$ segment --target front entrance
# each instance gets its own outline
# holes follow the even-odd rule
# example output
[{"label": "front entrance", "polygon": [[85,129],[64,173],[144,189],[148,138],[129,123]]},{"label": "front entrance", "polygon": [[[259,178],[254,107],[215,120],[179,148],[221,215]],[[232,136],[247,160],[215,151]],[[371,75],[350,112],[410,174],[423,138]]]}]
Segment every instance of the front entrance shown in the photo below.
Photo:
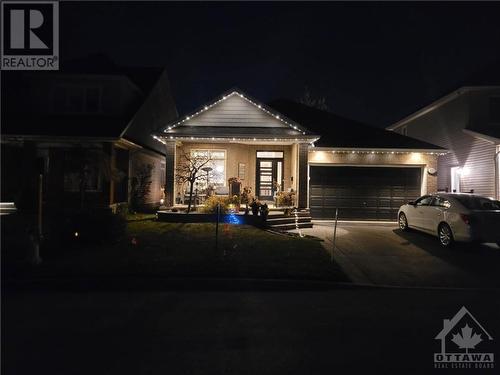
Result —
[{"label": "front entrance", "polygon": [[274,200],[275,193],[283,189],[283,152],[257,151],[256,170],[256,187],[257,195],[260,200]]}]

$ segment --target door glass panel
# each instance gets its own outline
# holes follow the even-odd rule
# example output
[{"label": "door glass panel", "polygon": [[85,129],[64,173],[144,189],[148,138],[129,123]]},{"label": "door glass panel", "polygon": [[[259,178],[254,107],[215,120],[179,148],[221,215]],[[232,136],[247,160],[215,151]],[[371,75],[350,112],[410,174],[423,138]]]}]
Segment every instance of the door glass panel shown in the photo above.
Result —
[{"label": "door glass panel", "polygon": [[283,152],[281,151],[258,151],[257,154],[257,158],[279,158],[279,159],[283,158]]},{"label": "door glass panel", "polygon": [[260,167],[263,168],[272,168],[272,162],[270,161],[261,161],[260,163]]},{"label": "door glass panel", "polygon": [[278,185],[277,186],[277,191],[281,191],[283,190],[282,181],[282,162],[280,161],[278,162],[277,163],[277,177],[276,181]]}]

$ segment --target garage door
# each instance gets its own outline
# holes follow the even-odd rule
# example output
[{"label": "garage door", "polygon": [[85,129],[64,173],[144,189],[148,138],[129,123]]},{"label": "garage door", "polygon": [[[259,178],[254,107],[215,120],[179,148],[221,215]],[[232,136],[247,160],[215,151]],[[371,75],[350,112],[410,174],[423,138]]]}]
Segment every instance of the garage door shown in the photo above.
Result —
[{"label": "garage door", "polygon": [[332,219],[335,215],[335,209],[339,207],[339,215],[340,219],[365,220],[396,220],[397,211],[400,206],[408,201],[413,200],[420,195],[421,177],[421,168],[385,167],[336,167],[310,166],[310,202],[311,216],[315,218]]}]

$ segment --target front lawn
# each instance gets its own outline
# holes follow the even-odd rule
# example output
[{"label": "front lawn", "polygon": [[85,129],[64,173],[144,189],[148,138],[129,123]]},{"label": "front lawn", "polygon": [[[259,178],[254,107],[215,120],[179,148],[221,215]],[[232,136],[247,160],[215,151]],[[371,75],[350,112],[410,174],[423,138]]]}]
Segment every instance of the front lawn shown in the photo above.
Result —
[{"label": "front lawn", "polygon": [[219,247],[215,249],[215,223],[167,223],[150,220],[134,220],[127,223],[127,234],[113,245],[99,246],[77,246],[52,259],[47,259],[37,268],[36,275],[41,276],[142,276],[169,277],[222,277],[267,278],[315,279],[342,281],[348,281],[338,267],[330,262],[330,258],[318,240],[274,234],[248,225],[239,225],[219,224]]}]

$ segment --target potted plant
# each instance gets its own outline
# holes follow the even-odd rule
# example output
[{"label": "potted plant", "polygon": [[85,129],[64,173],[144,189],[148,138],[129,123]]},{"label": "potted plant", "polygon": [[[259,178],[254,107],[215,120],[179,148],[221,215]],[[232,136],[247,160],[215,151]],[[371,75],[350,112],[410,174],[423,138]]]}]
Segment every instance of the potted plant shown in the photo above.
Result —
[{"label": "potted plant", "polygon": [[250,205],[251,210],[253,215],[257,216],[259,214],[259,210],[260,204],[254,197]]},{"label": "potted plant", "polygon": [[260,213],[263,221],[266,221],[269,213],[269,209],[267,203],[264,203],[264,204],[260,206]]},{"label": "potted plant", "polygon": [[243,203],[246,205],[245,210],[245,215],[248,215],[249,211],[249,205],[252,201],[253,197],[252,196],[252,191],[251,187],[245,186],[241,195],[241,203]]}]

